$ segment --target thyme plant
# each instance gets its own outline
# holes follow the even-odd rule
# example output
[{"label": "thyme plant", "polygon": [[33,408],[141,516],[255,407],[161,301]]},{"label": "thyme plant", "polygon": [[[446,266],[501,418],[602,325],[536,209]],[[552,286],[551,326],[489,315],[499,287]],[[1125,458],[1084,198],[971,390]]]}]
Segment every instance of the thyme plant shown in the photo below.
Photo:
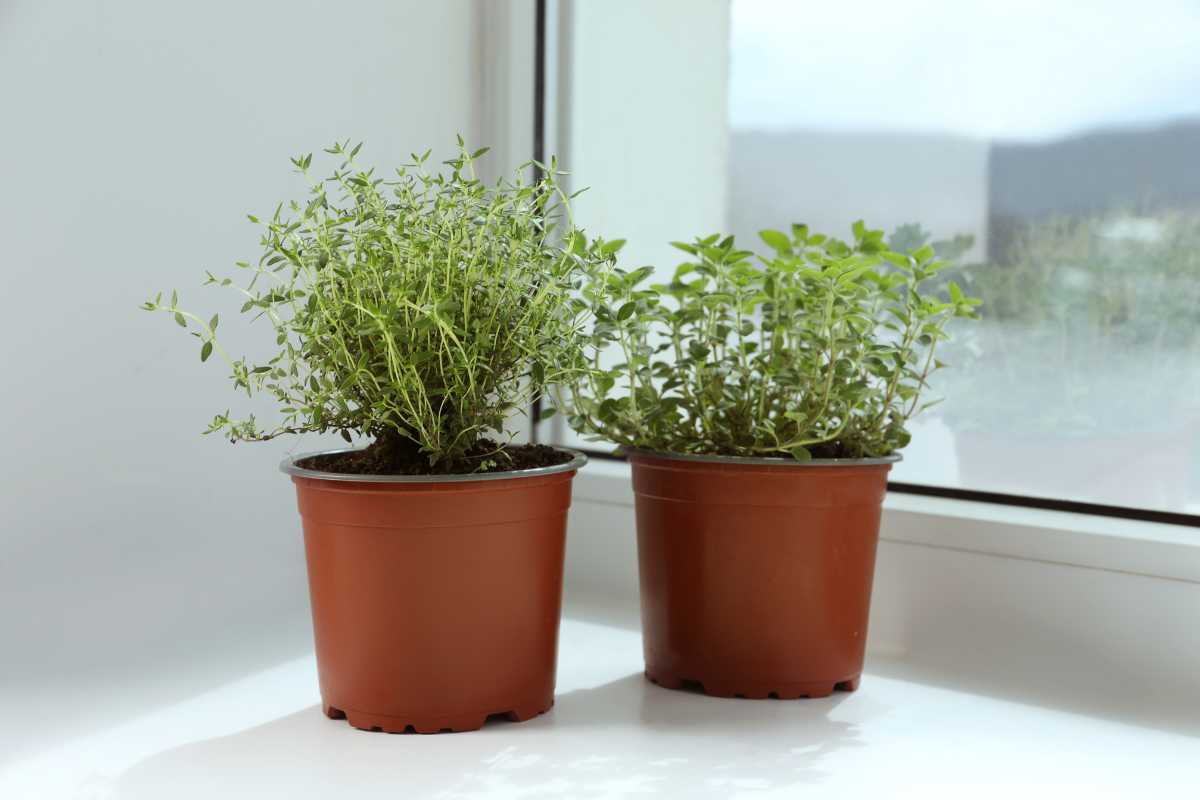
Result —
[{"label": "thyme plant", "polygon": [[[851,244],[793,225],[790,235],[769,229],[759,234],[772,253],[755,261],[754,253],[737,247],[732,237],[711,236],[673,245],[688,255],[668,284],[644,286],[654,267],[596,275],[582,293],[593,314],[593,370],[577,372],[570,423],[578,430],[604,441],[674,453],[796,458],[852,458],[888,455],[909,443],[905,422],[930,404],[919,401],[931,373],[945,366],[934,355],[950,317],[975,317],[978,303],[950,282],[946,298],[921,291],[947,264],[927,245],[907,254],[889,250],[881,233],[857,223]],[[609,370],[601,369],[601,352],[616,349],[621,361]]]},{"label": "thyme plant", "polygon": [[249,219],[263,228],[258,263],[239,262],[244,281],[207,275],[206,283],[229,287],[245,299],[241,311],[271,326],[276,353],[262,363],[230,356],[217,337],[218,317],[205,318],[181,307],[174,292],[167,303],[160,294],[142,308],[164,312],[199,339],[201,362],[216,352],[229,366],[234,386],[250,395],[265,393],[278,402],[283,420],[264,429],[253,416],[233,420],[228,411],[217,415],[206,432],[222,431],[233,441],[262,441],[286,434],[337,431],[350,442],[352,433],[367,436],[395,451],[416,449],[436,472],[505,468],[501,447],[481,454],[479,444],[553,384],[577,379],[590,368],[585,356],[587,307],[574,296],[586,272],[603,271],[620,244],[591,241],[571,224],[567,199],[559,187],[553,162],[533,184],[520,178],[488,187],[475,177],[475,163],[487,150],[468,151],[459,137],[459,154],[440,173],[428,170],[429,152],[416,156],[387,180],[355,161],[361,145],[339,144],[325,150],[340,162],[327,178],[313,178],[311,153],[291,160],[296,169],[311,180],[308,199],[279,205],[268,220]]}]

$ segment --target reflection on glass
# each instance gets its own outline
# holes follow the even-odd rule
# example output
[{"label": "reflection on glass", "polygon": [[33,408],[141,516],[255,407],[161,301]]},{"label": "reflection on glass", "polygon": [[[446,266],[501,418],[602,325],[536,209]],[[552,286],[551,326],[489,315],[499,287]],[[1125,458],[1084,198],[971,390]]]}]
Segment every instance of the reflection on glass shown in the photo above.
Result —
[{"label": "reflection on glass", "polygon": [[941,372],[935,390],[948,399],[913,426],[914,440],[893,477],[899,480],[1175,511],[1200,512],[1200,111],[1200,4],[1158,0],[1143,2],[1046,3],[852,2],[824,6],[733,0],[730,94],[730,224],[741,241],[756,241],[756,230],[802,220],[827,231],[845,230],[857,217],[891,231],[893,246],[914,247],[927,241],[959,263],[953,276],[985,301],[985,322],[965,327],[943,358],[955,368]]}]

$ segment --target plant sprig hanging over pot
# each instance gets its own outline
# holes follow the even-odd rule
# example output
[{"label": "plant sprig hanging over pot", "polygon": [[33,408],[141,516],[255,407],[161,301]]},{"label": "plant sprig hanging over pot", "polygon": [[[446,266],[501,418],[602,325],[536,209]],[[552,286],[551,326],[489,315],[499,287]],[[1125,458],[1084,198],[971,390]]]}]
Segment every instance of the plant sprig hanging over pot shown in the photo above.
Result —
[{"label": "plant sprig hanging over pot", "polygon": [[559,187],[555,162],[542,168],[543,178],[530,184],[518,177],[489,187],[476,178],[475,163],[487,150],[469,151],[459,137],[459,153],[439,175],[427,170],[428,151],[384,179],[355,161],[361,147],[341,143],[325,150],[340,162],[327,179],[311,177],[311,153],[291,160],[312,183],[308,201],[279,204],[270,220],[249,219],[263,227],[259,262],[237,264],[248,277],[244,283],[207,273],[207,283],[230,287],[245,297],[241,311],[272,325],[277,352],[261,364],[233,356],[217,341],[218,316],[206,319],[179,306],[176,292],[164,303],[161,293],[142,308],[167,313],[199,339],[202,362],[215,352],[229,364],[234,385],[249,394],[266,393],[278,403],[284,419],[276,426],[262,429],[252,415],[240,421],[219,413],[206,432],[224,431],[232,441],[262,441],[286,434],[333,431],[375,437],[377,446],[393,451],[418,451],[433,473],[507,468],[499,447],[481,454],[480,443],[555,384],[578,379],[591,368],[585,356],[587,306],[573,296],[585,274],[606,271],[621,243],[590,240],[571,223],[568,199]]},{"label": "plant sprig hanging over pot", "polygon": [[[919,403],[930,374],[944,366],[934,355],[950,317],[976,317],[977,299],[965,296],[953,282],[946,298],[922,293],[922,285],[948,265],[925,246],[909,254],[890,251],[881,231],[869,230],[861,221],[854,224],[852,244],[794,225],[790,235],[768,229],[759,235],[774,253],[755,262],[753,252],[737,248],[732,237],[711,236],[673,245],[689,255],[668,284],[643,287],[654,267],[596,275],[582,293],[595,316],[593,371],[579,371],[574,390],[571,426],[597,440],[673,453],[808,459],[877,457],[890,454],[909,443],[906,421],[931,403]],[[620,364],[601,370],[601,353],[619,351]]]}]

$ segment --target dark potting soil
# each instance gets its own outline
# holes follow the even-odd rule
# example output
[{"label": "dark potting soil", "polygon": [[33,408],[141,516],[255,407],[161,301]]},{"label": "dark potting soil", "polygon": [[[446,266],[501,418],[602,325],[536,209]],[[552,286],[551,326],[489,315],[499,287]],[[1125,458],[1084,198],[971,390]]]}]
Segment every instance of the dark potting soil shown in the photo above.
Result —
[{"label": "dark potting soil", "polygon": [[490,439],[481,439],[461,458],[454,462],[430,465],[428,457],[420,451],[414,443],[406,439],[379,439],[364,449],[343,453],[318,455],[299,460],[297,465],[305,469],[345,474],[412,475],[466,474],[523,470],[559,465],[572,460],[572,455],[545,445],[535,444],[500,446]]}]

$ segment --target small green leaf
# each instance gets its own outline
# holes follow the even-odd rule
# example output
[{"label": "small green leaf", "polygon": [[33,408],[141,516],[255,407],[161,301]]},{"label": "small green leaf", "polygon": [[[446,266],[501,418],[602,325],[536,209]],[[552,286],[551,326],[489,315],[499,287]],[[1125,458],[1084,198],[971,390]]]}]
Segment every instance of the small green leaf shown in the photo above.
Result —
[{"label": "small green leaf", "polygon": [[205,362],[211,354],[213,349],[213,344],[211,340],[203,343],[200,353],[200,358],[202,362]]},{"label": "small green leaf", "polygon": [[760,238],[769,246],[781,254],[787,254],[791,252],[791,240],[784,233],[774,230],[767,229],[759,231]]},{"label": "small green leaf", "polygon": [[215,332],[218,326],[219,320],[218,315],[214,314],[210,320],[209,327],[211,331]]},{"label": "small green leaf", "polygon": [[573,231],[570,235],[567,245],[567,250],[573,254],[582,258],[586,255],[587,249],[587,244],[586,239],[583,234],[577,231]]},{"label": "small green leaf", "polygon": [[806,462],[812,460],[811,452],[805,446],[795,446],[788,452],[798,461]]},{"label": "small green leaf", "polygon": [[856,279],[872,268],[873,264],[867,263],[848,269],[838,276],[837,283],[842,286],[853,283]]},{"label": "small green leaf", "polygon": [[618,321],[624,321],[632,317],[636,309],[636,302],[630,300],[620,307],[617,316]]},{"label": "small green leaf", "polygon": [[606,242],[600,247],[601,254],[605,257],[609,257],[619,252],[626,243],[626,239],[616,239]]},{"label": "small green leaf", "polygon": [[930,245],[924,245],[912,253],[913,258],[919,263],[924,263],[929,261],[935,257],[935,253],[934,248]]},{"label": "small green leaf", "polygon": [[627,279],[627,283],[631,287],[635,286],[654,274],[654,266],[643,266],[630,273]]},{"label": "small green leaf", "polygon": [[175,322],[180,326],[186,328],[187,324],[185,317],[180,313],[176,312],[174,315]]}]

